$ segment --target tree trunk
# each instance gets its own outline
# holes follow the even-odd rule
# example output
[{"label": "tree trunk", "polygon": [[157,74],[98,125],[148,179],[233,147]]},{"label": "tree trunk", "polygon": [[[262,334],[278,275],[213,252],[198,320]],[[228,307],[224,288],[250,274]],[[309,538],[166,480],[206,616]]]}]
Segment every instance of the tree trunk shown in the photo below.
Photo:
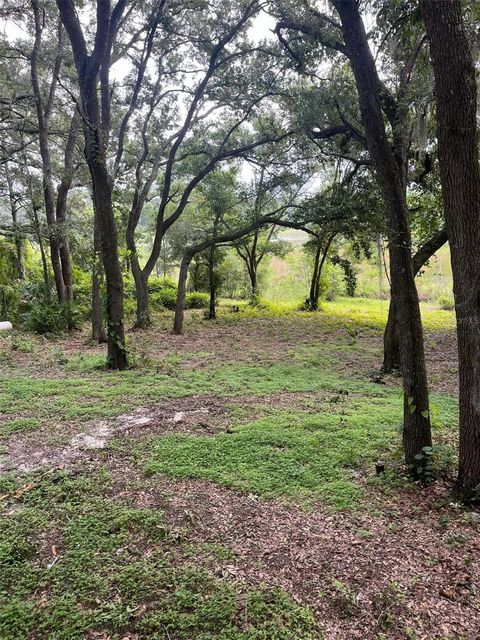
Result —
[{"label": "tree trunk", "polygon": [[63,282],[65,287],[66,297],[66,301],[69,302],[73,300],[73,290],[71,261],[68,237],[66,230],[67,202],[68,195],[72,182],[75,171],[74,160],[75,148],[80,120],[76,110],[72,117],[64,155],[64,172],[57,190],[56,208],[55,213],[57,229],[58,247]]},{"label": "tree trunk", "polygon": [[316,252],[314,268],[314,274],[312,281],[313,290],[310,291],[310,302],[312,310],[317,311],[319,307],[319,303],[321,284],[321,277],[324,265],[326,261],[330,247],[334,239],[337,234],[335,233],[329,237],[325,246],[322,252],[322,245],[323,237],[318,238],[317,252]]},{"label": "tree trunk", "polygon": [[55,202],[49,144],[49,118],[45,109],[42,97],[38,73],[38,59],[41,47],[42,23],[41,11],[38,0],[31,0],[35,24],[35,39],[31,57],[31,80],[36,109],[38,125],[38,136],[40,153],[42,164],[42,177],[46,217],[49,234],[50,254],[58,300],[61,303],[67,301],[67,290],[63,279],[56,225],[55,210]]},{"label": "tree trunk", "polygon": [[[85,147],[85,158],[91,175],[95,207],[95,212],[100,239],[100,247],[106,282],[107,306],[108,366],[113,369],[124,369],[127,365],[127,354],[124,331],[123,288],[123,281],[118,252],[118,237],[112,202],[112,186],[107,166],[107,150],[110,125],[110,90],[108,74],[111,60],[111,51],[117,30],[126,2],[118,2],[113,9],[108,1],[97,2],[96,21],[96,30],[93,51],[89,55],[82,27],[73,0],[57,0],[57,6],[62,20],[70,39],[77,73],[83,111]],[[100,83],[101,105],[99,99],[99,79]]]},{"label": "tree trunk", "polygon": [[341,20],[347,53],[355,77],[363,123],[365,129],[369,151],[375,165],[377,177],[383,197],[386,210],[389,241],[391,284],[391,294],[398,313],[398,322],[404,395],[404,413],[403,436],[406,465],[414,465],[416,456],[423,448],[432,445],[430,423],[428,390],[419,302],[411,262],[411,242],[402,166],[398,164],[387,138],[380,99],[379,82],[375,65],[357,3],[344,0],[333,0]]},{"label": "tree trunk", "polygon": [[125,344],[123,302],[123,281],[118,254],[118,247],[117,230],[113,212],[110,182],[104,157],[99,157],[99,143],[97,133],[85,127],[86,147],[86,158],[92,179],[95,202],[95,214],[97,219],[100,238],[100,248],[106,281],[107,297],[107,314],[108,362],[110,368],[123,370],[127,365],[127,354]]},{"label": "tree trunk", "polygon": [[34,225],[40,250],[45,291],[45,299],[46,303],[50,304],[51,302],[50,279],[49,274],[46,254],[37,209],[35,208],[35,204],[32,204],[32,212]]},{"label": "tree trunk", "polygon": [[151,320],[149,308],[148,278],[141,269],[137,253],[131,254],[130,265],[135,284],[136,306],[136,316],[135,327],[139,329],[146,328],[151,325]]},{"label": "tree trunk", "polygon": [[251,301],[254,302],[258,301],[259,295],[258,277],[257,270],[257,266],[254,261],[250,260],[247,265],[247,269],[250,281],[251,291]]},{"label": "tree trunk", "polygon": [[446,226],[450,245],[457,327],[459,367],[459,401],[460,423],[459,454],[459,486],[466,497],[480,497],[480,311],[480,175],[478,147],[476,70],[463,24],[461,3],[457,0],[443,1],[421,0],[420,4],[429,42],[435,78],[440,173]]},{"label": "tree trunk", "polygon": [[13,180],[9,172],[8,163],[6,163],[5,170],[5,175],[7,183],[11,215],[14,231],[14,239],[16,256],[17,270],[17,276],[19,280],[25,280],[25,266],[24,261],[23,240],[17,229],[18,219],[18,208],[14,191]]},{"label": "tree trunk", "polygon": [[95,342],[102,343],[107,343],[107,338],[104,322],[104,314],[103,301],[101,293],[101,284],[103,275],[101,261],[99,255],[99,235],[96,221],[94,221],[94,246],[92,272],[92,314],[91,318],[92,324],[92,338]]},{"label": "tree trunk", "polygon": [[319,269],[320,259],[322,247],[322,237],[316,237],[317,242],[312,275],[310,288],[309,299],[309,306],[311,311],[318,311],[319,291]]},{"label": "tree trunk", "polygon": [[[388,318],[384,334],[384,358],[382,368],[383,373],[391,373],[395,370],[400,370],[400,348],[396,326],[394,308],[392,300],[390,302]],[[428,240],[416,253],[412,259],[412,268],[415,277],[427,262],[447,241],[447,230],[443,228]]]},{"label": "tree trunk", "polygon": [[18,280],[25,280],[26,275],[25,268],[24,252],[23,243],[23,239],[17,234],[15,237],[15,245],[16,255],[18,274]]},{"label": "tree trunk", "polygon": [[216,319],[216,297],[215,274],[215,246],[213,243],[210,248],[209,257],[209,291],[210,295],[209,304],[209,312],[208,319]]},{"label": "tree trunk", "polygon": [[382,368],[382,372],[388,374],[400,369],[400,348],[398,336],[394,302],[392,298],[390,302],[387,322],[384,334],[384,355]]},{"label": "tree trunk", "polygon": [[[135,239],[135,228],[138,221],[135,211],[130,214],[126,232],[126,240],[127,248],[130,253],[130,266],[135,284],[136,308],[136,314],[135,329],[148,328],[151,324],[151,320],[149,308],[149,303],[148,280],[149,274],[142,270],[138,257]],[[140,215],[140,211],[138,211],[138,219]]]},{"label": "tree trunk", "polygon": [[190,262],[193,256],[192,252],[186,252],[183,257],[180,267],[179,275],[178,279],[177,296],[174,321],[173,329],[173,333],[177,335],[181,334],[183,329],[184,311],[185,304],[186,286]]}]

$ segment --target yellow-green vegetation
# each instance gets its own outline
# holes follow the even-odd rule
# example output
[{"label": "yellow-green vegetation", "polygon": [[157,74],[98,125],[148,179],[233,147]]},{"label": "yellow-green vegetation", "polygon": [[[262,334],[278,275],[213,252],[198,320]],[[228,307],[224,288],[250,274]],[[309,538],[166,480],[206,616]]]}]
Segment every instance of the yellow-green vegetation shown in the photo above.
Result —
[{"label": "yellow-green vegetation", "polygon": [[[316,314],[322,322],[327,321],[330,326],[333,320],[336,327],[344,325],[360,328],[370,327],[383,330],[388,316],[389,301],[371,298],[339,298],[333,301],[321,300],[320,309]],[[228,314],[228,307],[234,304],[239,306],[242,317],[268,317],[295,314],[295,317],[310,317],[313,313],[306,311],[299,311],[300,304],[297,299],[284,302],[272,301],[266,299],[261,299],[258,305],[252,305],[247,302],[229,301],[224,301],[223,305],[224,317],[235,320],[232,314]],[[444,310],[435,305],[428,303],[421,303],[421,308],[423,324],[426,330],[446,330],[455,328],[455,315],[453,310]]]}]

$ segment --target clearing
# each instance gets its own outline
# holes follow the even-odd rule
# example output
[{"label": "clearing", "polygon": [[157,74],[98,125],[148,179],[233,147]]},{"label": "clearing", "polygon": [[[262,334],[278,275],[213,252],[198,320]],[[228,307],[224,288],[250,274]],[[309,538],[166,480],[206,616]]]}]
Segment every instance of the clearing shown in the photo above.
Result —
[{"label": "clearing", "polygon": [[[340,300],[313,314],[266,309],[231,313],[225,306],[216,322],[203,320],[200,312],[189,312],[183,337],[169,335],[170,313],[158,317],[152,330],[128,334],[135,367],[122,373],[101,370],[105,349],[88,344],[86,332],[53,341],[16,332],[0,337],[0,506],[2,513],[0,552],[0,636],[3,640],[52,639],[250,640],[480,638],[479,561],[479,515],[455,503],[451,493],[457,420],[455,344],[452,313],[424,308],[438,480],[426,488],[402,480],[400,441],[401,397],[398,378],[378,376],[387,303]],[[376,478],[375,462],[385,460],[386,474]]]}]

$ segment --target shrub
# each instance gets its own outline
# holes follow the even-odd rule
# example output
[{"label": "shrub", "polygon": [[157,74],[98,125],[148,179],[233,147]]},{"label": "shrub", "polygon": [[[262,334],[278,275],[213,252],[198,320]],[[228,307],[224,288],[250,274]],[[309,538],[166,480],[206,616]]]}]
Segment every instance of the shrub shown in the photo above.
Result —
[{"label": "shrub", "polygon": [[152,294],[151,299],[152,305],[158,305],[174,311],[176,305],[177,293],[176,289],[164,289]]},{"label": "shrub", "polygon": [[11,286],[0,286],[0,320],[8,320],[15,321],[18,317],[20,302],[20,292],[18,288]]},{"label": "shrub", "polygon": [[165,290],[176,290],[176,282],[172,277],[168,276],[164,276],[162,277],[154,277],[149,279],[148,286],[148,290],[150,294],[156,293]]},{"label": "shrub", "polygon": [[437,302],[441,309],[446,310],[450,310],[454,309],[454,301],[452,296],[448,295],[441,295],[440,297],[439,295]]},{"label": "shrub", "polygon": [[209,302],[210,296],[206,293],[197,292],[193,292],[187,294],[185,298],[185,309],[200,309],[209,307]]},{"label": "shrub", "polygon": [[24,313],[21,319],[23,324],[27,330],[40,334],[56,334],[76,328],[80,327],[84,314],[81,308],[74,304],[65,304],[36,302],[32,305],[29,310]]}]

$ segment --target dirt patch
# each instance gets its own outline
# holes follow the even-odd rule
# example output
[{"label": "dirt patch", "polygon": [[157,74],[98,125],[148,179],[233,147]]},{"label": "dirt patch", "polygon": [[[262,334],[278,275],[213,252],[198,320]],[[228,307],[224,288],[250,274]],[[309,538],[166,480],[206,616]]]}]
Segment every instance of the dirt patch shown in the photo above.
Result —
[{"label": "dirt patch", "polygon": [[68,467],[82,460],[92,459],[99,452],[107,448],[110,440],[114,437],[122,435],[128,436],[129,442],[134,446],[141,437],[148,435],[164,435],[170,433],[178,433],[213,434],[227,427],[229,410],[227,404],[228,399],[210,396],[175,399],[170,402],[148,407],[139,407],[134,411],[106,421],[99,421],[88,423],[79,432],[78,425],[71,424],[51,425],[31,432],[14,434],[2,443],[3,451],[0,457],[0,474],[9,471],[28,472],[42,468]]}]

